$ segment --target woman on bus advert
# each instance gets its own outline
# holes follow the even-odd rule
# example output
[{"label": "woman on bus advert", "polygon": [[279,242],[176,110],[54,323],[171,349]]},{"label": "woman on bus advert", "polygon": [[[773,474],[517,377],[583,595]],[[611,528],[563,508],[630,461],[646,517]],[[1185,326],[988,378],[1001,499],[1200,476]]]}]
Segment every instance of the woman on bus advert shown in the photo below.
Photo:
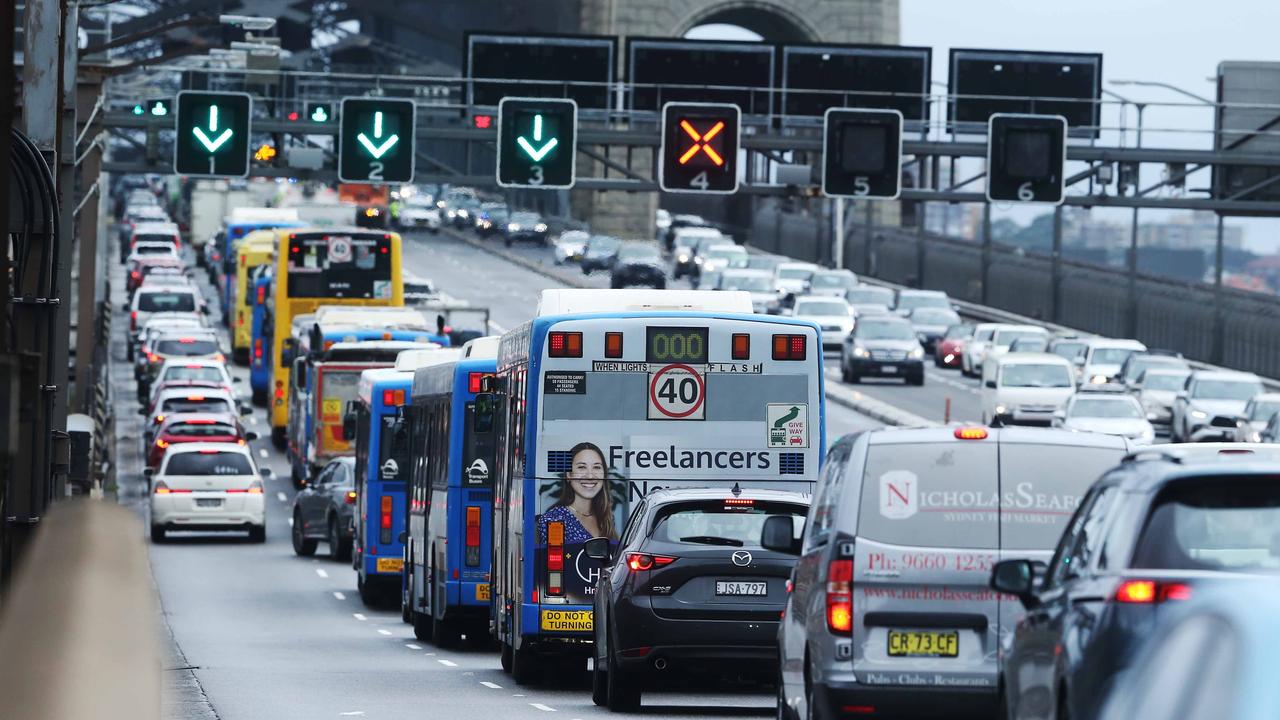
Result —
[{"label": "woman on bus advert", "polygon": [[613,497],[625,498],[625,485],[621,478],[609,470],[603,452],[594,444],[583,441],[569,450],[570,466],[560,479],[540,486],[540,505],[547,509],[537,517],[538,553],[541,568],[546,568],[549,547],[559,541],[559,554],[563,559],[563,573],[556,572],[563,584],[560,588],[547,587],[546,592],[551,595],[563,595],[570,604],[589,602],[601,573],[600,562],[589,559],[582,551],[582,544],[594,537],[606,537],[615,543],[618,539],[621,522],[616,516],[621,504]]}]

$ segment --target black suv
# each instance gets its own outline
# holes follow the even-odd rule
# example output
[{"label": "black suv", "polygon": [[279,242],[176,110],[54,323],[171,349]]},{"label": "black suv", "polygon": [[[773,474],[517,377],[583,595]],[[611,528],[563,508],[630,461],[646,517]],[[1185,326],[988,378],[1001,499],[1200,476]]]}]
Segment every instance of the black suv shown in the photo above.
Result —
[{"label": "black suv", "polygon": [[615,289],[638,285],[662,289],[666,288],[666,265],[657,246],[644,243],[624,243],[617,252],[612,268],[611,287]]},{"label": "black suv", "polygon": [[1274,447],[1206,444],[1194,447],[1150,448],[1132,454],[1093,485],[1066,527],[1049,564],[1025,559],[996,562],[990,580],[992,590],[1017,596],[1027,611],[1003,651],[1002,686],[1009,718],[1092,718],[1120,671],[1130,665],[1143,640],[1177,604],[1222,585],[1238,583],[1252,575],[1273,573],[1280,563],[1280,453]]},{"label": "black suv", "polygon": [[612,562],[602,570],[594,601],[594,643],[593,702],[615,711],[638,709],[643,689],[660,685],[665,678],[713,668],[716,673],[748,673],[770,681],[778,675],[776,641],[779,617],[787,599],[787,583],[799,552],[809,497],[783,491],[745,490],[735,488],[661,489],[649,493],[631,515],[616,551],[610,553],[608,538],[595,538],[585,545],[587,557]]}]

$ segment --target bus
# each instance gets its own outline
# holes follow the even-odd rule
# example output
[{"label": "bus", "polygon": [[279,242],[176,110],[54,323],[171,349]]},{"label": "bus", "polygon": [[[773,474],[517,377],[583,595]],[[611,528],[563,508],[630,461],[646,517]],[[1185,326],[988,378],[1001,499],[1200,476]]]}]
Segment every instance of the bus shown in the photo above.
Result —
[{"label": "bus", "polygon": [[350,404],[344,417],[344,432],[355,441],[357,506],[353,544],[353,564],[357,572],[357,587],[361,600],[370,607],[400,599],[405,554],[402,536],[406,530],[406,486],[413,466],[408,427],[403,418],[403,408],[407,407],[416,368],[457,360],[462,351],[454,348],[437,348],[432,350],[406,351],[397,356],[394,367],[366,370],[361,374],[356,401]]},{"label": "bus", "polygon": [[343,430],[344,417],[350,403],[356,400],[361,373],[365,370],[393,366],[400,352],[440,347],[436,344],[401,340],[345,342],[326,339],[295,359],[291,376],[294,381],[289,389],[290,415],[287,426],[288,440],[286,452],[291,468],[291,477],[296,488],[306,485],[327,461],[336,457],[354,455],[354,448]]},{"label": "bus", "polygon": [[236,208],[231,216],[225,219],[223,229],[218,237],[220,265],[213,274],[223,318],[224,325],[231,329],[231,308],[238,254],[236,250],[243,239],[255,231],[273,231],[279,229],[294,229],[307,227],[305,223],[299,221],[296,210],[283,208]]},{"label": "bus", "polygon": [[272,331],[272,283],[274,275],[274,265],[268,264],[256,268],[251,279],[251,286],[253,290],[253,303],[250,344],[250,382],[253,404],[266,407],[271,379],[271,362],[267,352],[267,347],[271,341]]},{"label": "bus", "polygon": [[312,312],[323,305],[380,306],[403,306],[401,239],[397,233],[369,231],[352,228],[325,228],[300,230],[277,230],[277,256],[273,284],[270,355],[272,362],[270,423],[273,443],[282,450],[285,446],[288,411],[287,392],[293,359],[282,352],[292,330],[294,316]]},{"label": "bus", "polygon": [[408,537],[406,544],[402,615],[412,624],[416,638],[444,647],[455,645],[464,633],[471,642],[489,637],[493,470],[495,462],[495,438],[493,396],[486,388],[496,372],[497,336],[475,339],[464,345],[462,360],[419,369],[414,376],[409,419],[412,429],[409,456],[415,460],[409,480]]},{"label": "bus", "polygon": [[232,289],[232,299],[230,304],[232,351],[234,361],[244,365],[249,363],[252,338],[252,316],[254,300],[250,280],[257,268],[270,264],[274,258],[276,237],[274,232],[266,230],[252,232],[242,240],[237,249],[235,279]]},{"label": "bus", "polygon": [[596,629],[591,605],[602,564],[581,552],[587,539],[607,536],[615,546],[634,505],[657,487],[743,487],[812,492],[825,449],[823,363],[819,326],[808,321],[752,313],[749,294],[737,291],[544,289],[534,319],[502,335],[498,359],[498,454],[494,504],[491,628],[502,649],[502,664],[521,685],[535,681],[545,660],[581,661],[590,656]]}]

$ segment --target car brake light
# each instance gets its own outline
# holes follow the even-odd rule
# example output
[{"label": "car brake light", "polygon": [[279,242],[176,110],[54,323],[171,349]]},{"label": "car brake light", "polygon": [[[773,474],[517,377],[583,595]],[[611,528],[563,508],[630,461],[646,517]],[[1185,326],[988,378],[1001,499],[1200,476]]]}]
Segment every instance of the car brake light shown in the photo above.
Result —
[{"label": "car brake light", "polygon": [[967,440],[979,440],[986,439],[989,434],[987,428],[976,426],[971,427],[962,427],[956,428],[953,434],[956,439]]},{"label": "car brake light", "polygon": [[774,334],[772,338],[772,356],[774,360],[805,360],[807,355],[807,339],[805,335],[799,334]]},{"label": "car brake light", "polygon": [[826,600],[828,629],[833,633],[851,633],[853,621],[852,588],[853,561],[848,559],[831,561],[828,567]]},{"label": "car brake light", "polygon": [[202,402],[205,400],[205,396],[201,395],[190,395],[186,397],[186,401],[193,402]]},{"label": "car brake light", "polygon": [[467,506],[466,511],[466,522],[465,541],[466,545],[465,558],[465,564],[470,567],[477,567],[480,563],[480,556],[481,510],[478,506]]},{"label": "car brake light", "polygon": [[348,491],[345,496],[345,503],[351,505],[355,505],[357,498],[357,493],[354,491]]},{"label": "car brake light", "polygon": [[383,495],[380,501],[380,543],[387,544],[391,542],[393,498],[388,495]]},{"label": "car brake light", "polygon": [[130,325],[131,331],[137,331],[137,319],[138,311],[132,311],[130,317]]},{"label": "car brake light", "polygon": [[1191,599],[1191,589],[1189,585],[1182,583],[1161,583],[1150,580],[1128,580],[1121,583],[1118,587],[1115,594],[1115,600],[1120,603],[1129,604],[1156,604],[1168,601],[1181,601]]},{"label": "car brake light", "polygon": [[169,447],[170,443],[163,439],[158,438],[155,443],[156,447],[163,449]]},{"label": "car brake light", "polygon": [[732,335],[731,350],[731,358],[734,360],[746,360],[750,358],[750,335],[746,333],[736,333]]},{"label": "car brake light", "polygon": [[634,571],[644,571],[649,570],[656,566],[659,567],[669,565],[678,559],[674,557],[652,555],[645,553],[627,553],[627,564],[630,569]]},{"label": "car brake light", "polygon": [[264,489],[262,483],[258,480],[252,481],[247,490],[247,494],[263,494]]},{"label": "car brake light", "polygon": [[726,498],[723,503],[727,506],[754,506],[754,499],[738,498]]},{"label": "car brake light", "polygon": [[582,332],[551,332],[549,336],[549,356],[554,358],[565,357],[582,357]]},{"label": "car brake light", "polygon": [[615,359],[623,358],[623,332],[605,332],[605,354],[606,358]]}]

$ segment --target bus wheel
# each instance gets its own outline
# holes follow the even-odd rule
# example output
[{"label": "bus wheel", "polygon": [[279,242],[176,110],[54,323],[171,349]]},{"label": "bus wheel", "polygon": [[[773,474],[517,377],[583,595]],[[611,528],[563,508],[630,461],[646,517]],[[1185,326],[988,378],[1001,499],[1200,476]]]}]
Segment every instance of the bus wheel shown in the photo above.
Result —
[{"label": "bus wheel", "polygon": [[511,672],[514,681],[519,685],[531,685],[537,681],[539,669],[536,665],[536,659],[531,649],[527,645],[523,648],[512,650]]},{"label": "bus wheel", "polygon": [[259,407],[267,407],[267,392],[264,390],[258,390],[254,389],[252,393],[252,405]]},{"label": "bus wheel", "polygon": [[357,589],[362,602],[366,607],[373,608],[377,607],[380,599],[375,589],[357,574]]},{"label": "bus wheel", "polygon": [[449,648],[454,647],[459,644],[461,638],[461,634],[455,623],[435,617],[433,612],[431,621],[432,633],[432,643],[439,648]]},{"label": "bus wheel", "polygon": [[500,660],[501,666],[504,672],[511,673],[513,665],[513,652],[511,646],[504,642],[500,641],[501,643]]},{"label": "bus wheel", "polygon": [[271,437],[274,447],[280,450],[284,450],[287,442],[286,428],[273,428]]}]

